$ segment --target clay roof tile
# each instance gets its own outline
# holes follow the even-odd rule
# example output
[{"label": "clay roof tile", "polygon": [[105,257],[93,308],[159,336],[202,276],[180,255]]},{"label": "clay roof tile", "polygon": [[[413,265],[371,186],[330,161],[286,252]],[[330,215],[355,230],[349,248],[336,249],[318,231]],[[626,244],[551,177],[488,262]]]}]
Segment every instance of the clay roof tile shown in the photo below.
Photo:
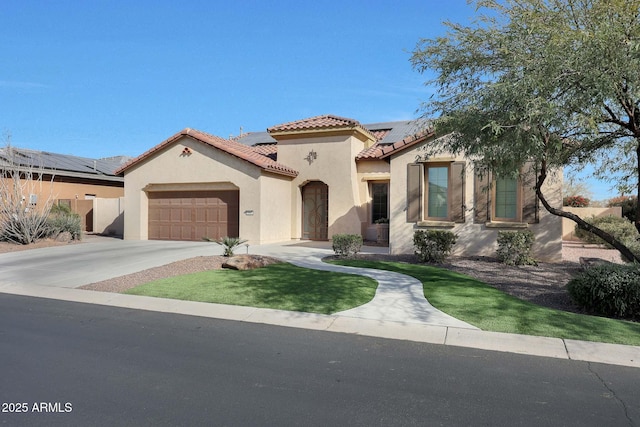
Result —
[{"label": "clay roof tile", "polygon": [[201,142],[219,149],[259,167],[264,170],[278,174],[295,177],[299,172],[274,160],[272,154],[276,151],[266,153],[267,149],[257,150],[253,147],[247,146],[238,142],[221,138],[217,136],[193,129],[187,128],[171,137],[124,165],[116,171],[116,174],[121,174],[131,167],[139,163],[154,153],[159,151],[186,135]]}]

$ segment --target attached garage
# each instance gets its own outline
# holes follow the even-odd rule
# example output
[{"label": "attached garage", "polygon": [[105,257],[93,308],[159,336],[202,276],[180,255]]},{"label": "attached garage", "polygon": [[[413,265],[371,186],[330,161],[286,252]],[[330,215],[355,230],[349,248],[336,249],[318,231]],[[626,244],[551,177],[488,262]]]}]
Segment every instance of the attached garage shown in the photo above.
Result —
[{"label": "attached garage", "polygon": [[239,237],[239,190],[216,190],[214,191],[168,191],[148,192],[148,221],[149,239],[156,240],[169,240],[200,241],[204,237],[216,239],[227,236],[232,237]]},{"label": "attached garage", "polygon": [[218,239],[227,236],[245,239],[254,244],[285,240],[291,238],[291,182],[298,172],[279,163],[272,158],[234,140],[227,140],[191,129],[185,129],[147,151],[118,170],[117,174],[123,174],[125,183],[124,238],[131,241],[139,239],[201,241],[203,237]]}]

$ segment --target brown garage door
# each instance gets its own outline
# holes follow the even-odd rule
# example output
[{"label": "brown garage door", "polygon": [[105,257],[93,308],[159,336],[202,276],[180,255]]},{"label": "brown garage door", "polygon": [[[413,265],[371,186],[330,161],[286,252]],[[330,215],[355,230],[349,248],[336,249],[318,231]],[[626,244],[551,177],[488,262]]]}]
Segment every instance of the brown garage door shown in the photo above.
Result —
[{"label": "brown garage door", "polygon": [[232,237],[239,237],[239,191],[173,191],[169,192],[149,192],[149,239],[156,240],[179,240],[200,241],[204,237],[216,239],[227,236]]}]

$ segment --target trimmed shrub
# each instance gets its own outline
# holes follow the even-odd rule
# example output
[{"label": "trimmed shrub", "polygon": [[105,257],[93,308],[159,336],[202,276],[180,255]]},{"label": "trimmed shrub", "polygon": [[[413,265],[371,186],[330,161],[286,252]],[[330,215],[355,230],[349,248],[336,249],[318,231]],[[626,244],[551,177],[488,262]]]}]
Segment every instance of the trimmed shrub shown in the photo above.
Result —
[{"label": "trimmed shrub", "polygon": [[[591,217],[584,220],[610,234],[628,248],[635,254],[640,253],[640,235],[633,224],[625,219],[611,215],[600,217]],[[603,244],[612,249],[612,247],[597,236],[585,230],[581,229],[576,225],[575,232],[576,236],[587,243]]]},{"label": "trimmed shrub", "polygon": [[637,217],[637,196],[620,196],[609,200],[607,204],[608,207],[615,207],[620,206],[622,209],[622,216],[626,218],[631,222],[635,222]]},{"label": "trimmed shrub", "polygon": [[419,230],[414,233],[413,242],[415,249],[415,253],[419,258],[421,262],[430,262],[441,263],[449,256],[457,239],[456,235],[450,231],[436,230]]},{"label": "trimmed shrub", "polygon": [[510,265],[536,265],[537,263],[531,254],[532,248],[535,238],[534,233],[530,230],[523,230],[521,231],[499,231],[497,239],[498,246],[497,255],[499,260],[505,264]]},{"label": "trimmed shrub", "polygon": [[[636,241],[640,237],[634,225],[626,219],[611,215],[598,217],[593,216],[585,219],[586,222],[597,227],[610,234],[622,242]],[[580,228],[576,224],[575,231],[576,236],[582,240],[589,243],[606,244],[601,238],[587,231]]]},{"label": "trimmed shrub", "polygon": [[630,319],[640,319],[640,267],[635,264],[622,265],[614,264],[604,264],[589,268],[570,281],[567,285],[567,289],[574,302],[578,305],[595,314]]},{"label": "trimmed shrub", "polygon": [[341,256],[349,256],[357,254],[361,249],[363,243],[363,239],[361,235],[353,234],[335,234],[332,238],[332,247],[336,255]]},{"label": "trimmed shrub", "polygon": [[62,209],[59,210],[52,208],[49,216],[47,220],[47,224],[49,229],[49,236],[54,238],[65,232],[69,233],[72,240],[80,240],[82,236],[82,229],[81,218],[79,214],[71,212],[70,210]]}]

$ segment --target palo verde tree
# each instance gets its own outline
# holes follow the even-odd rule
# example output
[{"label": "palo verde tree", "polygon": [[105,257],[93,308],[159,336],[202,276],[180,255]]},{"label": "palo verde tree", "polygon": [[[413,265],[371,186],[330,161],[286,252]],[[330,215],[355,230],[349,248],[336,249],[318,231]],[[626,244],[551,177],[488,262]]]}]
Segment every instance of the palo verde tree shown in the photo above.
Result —
[{"label": "palo verde tree", "polygon": [[446,22],[447,32],[443,37],[419,40],[410,60],[416,70],[435,75],[426,83],[437,87],[436,94],[421,106],[424,118],[438,117],[434,122],[437,134],[453,136],[438,139],[433,149],[467,154],[479,171],[488,170],[504,176],[514,176],[528,160],[537,164],[536,193],[543,206],[552,214],[570,218],[580,227],[597,235],[620,251],[625,258],[640,262],[640,258],[612,236],[586,222],[581,218],[549,203],[541,190],[551,170],[569,165],[595,164],[601,173],[621,176],[625,185],[632,184],[640,195],[638,175],[640,166],[640,8],[640,0],[477,0],[475,4],[479,13],[477,19],[468,25]]}]

